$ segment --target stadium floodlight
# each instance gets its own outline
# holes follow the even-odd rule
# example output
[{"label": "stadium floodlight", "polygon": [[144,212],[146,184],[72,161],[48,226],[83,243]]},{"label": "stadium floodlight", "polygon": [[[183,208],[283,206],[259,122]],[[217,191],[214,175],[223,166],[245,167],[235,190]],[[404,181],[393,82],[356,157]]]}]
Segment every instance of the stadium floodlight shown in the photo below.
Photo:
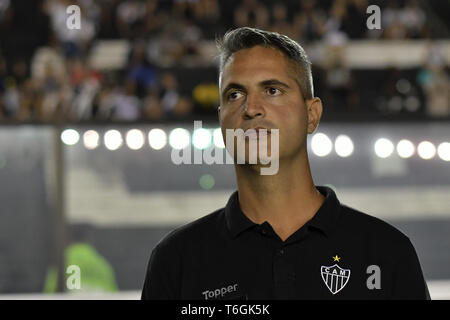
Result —
[{"label": "stadium floodlight", "polygon": [[332,148],[332,142],[328,136],[326,134],[322,133],[316,133],[312,138],[311,143],[311,147],[314,154],[320,157],[322,157],[326,156],[331,152]]},{"label": "stadium floodlight", "polygon": [[223,149],[225,148],[225,145],[223,139],[221,128],[215,128],[213,132],[213,139],[215,147]]},{"label": "stadium floodlight", "polygon": [[72,129],[65,129],[61,134],[61,139],[64,144],[69,145],[75,145],[79,140],[80,136],[78,132],[76,130]]},{"label": "stadium floodlight", "polygon": [[433,143],[432,143],[428,141],[422,141],[418,146],[417,151],[419,155],[422,159],[427,160],[431,159],[435,156],[436,152],[436,148]]},{"label": "stadium floodlight", "polygon": [[394,146],[392,142],[388,139],[386,138],[379,138],[375,143],[374,147],[375,153],[378,157],[383,158],[387,158],[392,155],[392,154],[394,150]]},{"label": "stadium floodlight", "polygon": [[406,139],[403,139],[399,141],[396,147],[397,152],[400,157],[405,159],[408,158],[412,157],[415,152],[415,148],[414,144],[410,141]]},{"label": "stadium floodlight", "polygon": [[158,128],[154,128],[149,131],[148,136],[148,140],[150,147],[154,149],[155,150],[159,150],[163,148],[164,148],[167,143],[167,136],[164,130]]},{"label": "stadium floodlight", "polygon": [[114,129],[110,130],[108,130],[104,135],[104,141],[105,147],[109,150],[113,151],[118,149],[122,146],[123,142],[122,136],[120,132]]},{"label": "stadium floodlight", "polygon": [[145,142],[145,138],[143,133],[141,130],[137,129],[132,129],[127,132],[125,140],[128,147],[132,150],[138,150],[142,148]]},{"label": "stadium floodlight", "polygon": [[176,128],[171,131],[169,135],[169,145],[174,149],[183,149],[189,145],[190,141],[190,136],[189,131],[183,128]]},{"label": "stadium floodlight", "polygon": [[83,143],[86,149],[91,150],[92,150],[98,147],[100,138],[98,133],[94,130],[87,130],[83,135]]},{"label": "stadium floodlight", "polygon": [[212,137],[210,132],[208,129],[202,128],[198,128],[200,129],[195,129],[192,135],[192,143],[195,148],[200,149],[204,149],[208,148],[211,144]]},{"label": "stadium floodlight", "polygon": [[336,138],[335,143],[335,150],[336,152],[339,156],[344,158],[349,156],[353,153],[354,149],[354,145],[352,140],[351,139],[351,138],[346,135],[340,135]]},{"label": "stadium floodlight", "polygon": [[444,142],[440,144],[437,149],[437,152],[440,158],[445,161],[450,161],[450,143],[448,142]]}]

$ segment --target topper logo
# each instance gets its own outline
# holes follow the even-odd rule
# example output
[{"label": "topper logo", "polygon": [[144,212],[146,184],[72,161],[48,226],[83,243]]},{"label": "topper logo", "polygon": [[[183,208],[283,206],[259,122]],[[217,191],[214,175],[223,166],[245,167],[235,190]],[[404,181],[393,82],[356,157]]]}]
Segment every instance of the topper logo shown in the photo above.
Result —
[{"label": "topper logo", "polygon": [[212,290],[207,290],[201,293],[204,295],[205,299],[205,300],[212,299],[216,299],[225,295],[229,293],[236,292],[237,290],[238,284],[233,284],[235,285],[230,285],[226,287],[223,287]]}]

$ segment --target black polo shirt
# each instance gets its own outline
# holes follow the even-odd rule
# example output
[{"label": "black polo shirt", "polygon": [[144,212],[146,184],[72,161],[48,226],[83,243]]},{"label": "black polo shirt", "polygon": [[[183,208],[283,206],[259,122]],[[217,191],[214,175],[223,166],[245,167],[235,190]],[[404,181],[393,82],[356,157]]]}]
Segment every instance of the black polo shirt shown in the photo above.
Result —
[{"label": "black polo shirt", "polygon": [[220,209],[173,231],[157,244],[151,255],[142,294],[142,299],[294,299],[428,299],[428,291],[415,250],[408,237],[384,221],[341,204],[330,187],[315,186],[326,197],[324,202],[313,218],[284,241],[280,239],[267,221],[261,224],[255,224],[241,211],[237,191],[232,194],[225,208]]}]

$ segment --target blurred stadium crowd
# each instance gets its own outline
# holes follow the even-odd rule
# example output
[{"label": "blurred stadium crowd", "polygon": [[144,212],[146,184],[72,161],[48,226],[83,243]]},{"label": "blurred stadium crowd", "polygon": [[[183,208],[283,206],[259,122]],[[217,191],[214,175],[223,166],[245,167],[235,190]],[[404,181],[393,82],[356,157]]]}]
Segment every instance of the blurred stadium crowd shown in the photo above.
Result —
[{"label": "blurred stadium crowd", "polygon": [[[448,39],[448,1],[406,1],[328,0],[324,1],[308,0],[273,1],[265,0],[78,0],[0,0],[0,122],[44,122],[62,119],[70,121],[145,121],[182,118],[199,114],[215,116],[218,97],[216,82],[217,68],[212,49],[215,37],[234,27],[251,26],[286,34],[305,46],[319,41],[334,44],[344,44],[348,41],[364,39]],[[324,65],[315,65],[313,70],[317,96],[322,98],[327,109],[338,114],[388,114],[405,113],[443,117],[450,115],[450,91],[449,68],[439,50],[430,50],[429,63],[413,70],[391,68],[382,70],[353,70],[344,65],[336,54],[331,54]],[[98,40],[119,39],[128,43],[126,62],[116,69],[100,69],[92,65],[89,59]],[[381,6],[383,31],[366,29],[367,8],[371,3]],[[75,3],[81,7],[81,31],[66,28],[66,7]]]}]

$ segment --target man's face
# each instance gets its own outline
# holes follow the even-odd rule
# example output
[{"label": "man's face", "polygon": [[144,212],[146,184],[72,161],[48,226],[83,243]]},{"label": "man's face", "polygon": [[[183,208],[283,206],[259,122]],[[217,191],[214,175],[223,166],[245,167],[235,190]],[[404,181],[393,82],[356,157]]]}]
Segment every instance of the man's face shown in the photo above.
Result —
[{"label": "man's face", "polygon": [[[224,141],[226,141],[226,129],[240,129],[246,130],[250,128],[263,127],[270,129],[279,129],[279,155],[280,159],[298,154],[306,145],[306,138],[308,130],[308,115],[307,108],[298,84],[295,79],[293,67],[286,56],[277,49],[257,46],[249,49],[240,50],[232,55],[224,66],[220,84],[221,104],[219,111],[219,115]],[[270,136],[268,136],[268,143],[270,143]]]}]

